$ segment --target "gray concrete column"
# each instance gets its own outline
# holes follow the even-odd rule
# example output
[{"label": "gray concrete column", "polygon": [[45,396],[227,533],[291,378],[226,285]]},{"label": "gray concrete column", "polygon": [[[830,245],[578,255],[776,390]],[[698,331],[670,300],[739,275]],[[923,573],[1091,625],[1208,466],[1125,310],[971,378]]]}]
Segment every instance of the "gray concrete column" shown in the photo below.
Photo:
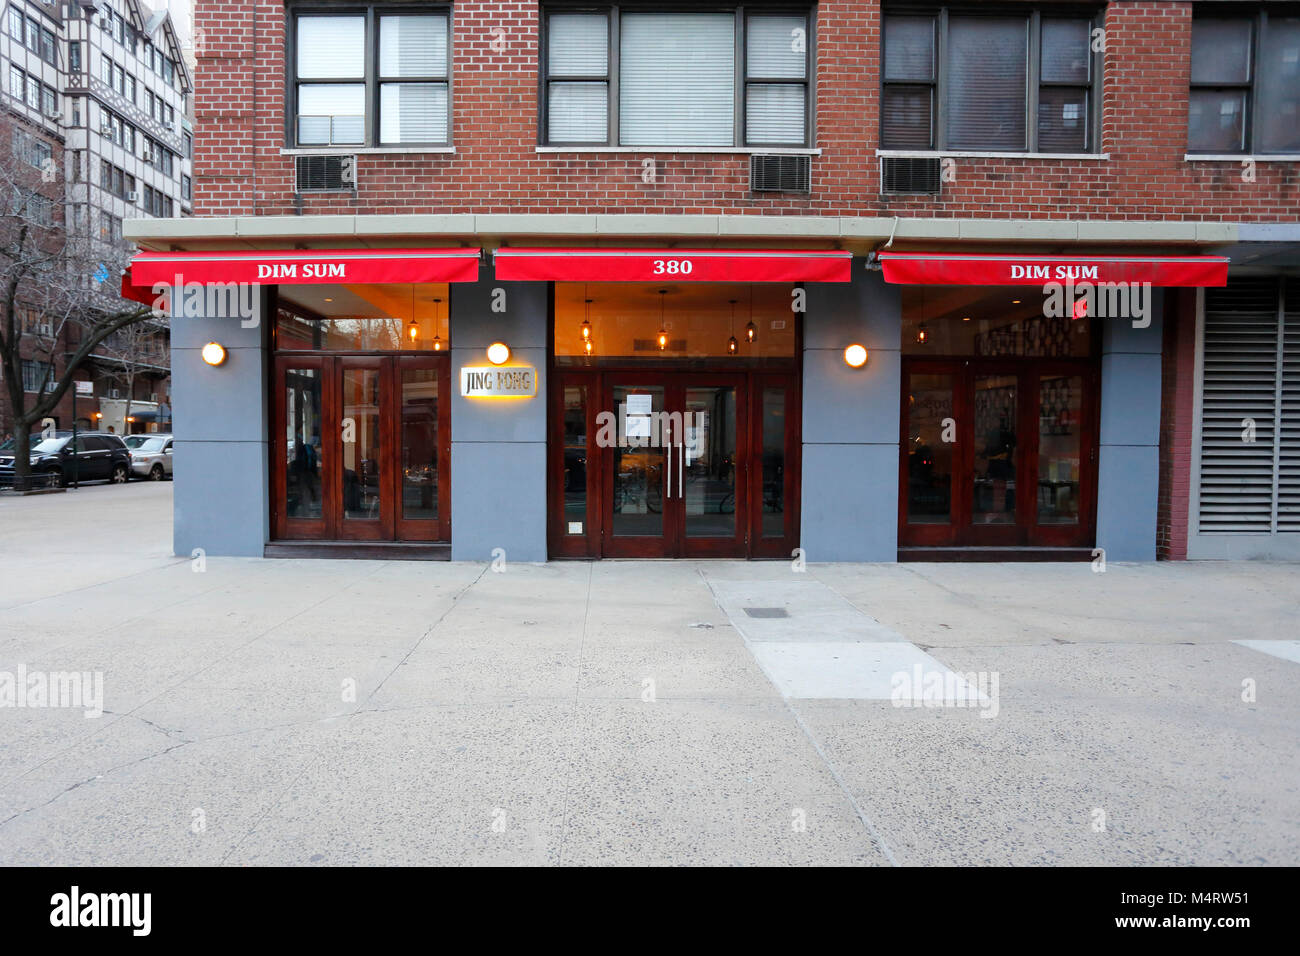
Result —
[{"label": "gray concrete column", "polygon": [[1151,324],[1145,328],[1134,328],[1130,319],[1114,318],[1103,319],[1102,339],[1097,526],[1096,544],[1106,552],[1107,561],[1151,561],[1156,560],[1163,325],[1164,297],[1162,290],[1152,289]]},{"label": "gray concrete column", "polygon": [[[504,549],[507,561],[539,562],[547,559],[546,444],[546,354],[549,314],[549,288],[547,283],[495,282],[489,266],[482,266],[478,283],[454,285],[451,294],[451,527],[453,560],[489,561],[495,548]],[[460,395],[460,369],[467,365],[488,365],[485,349],[497,340],[510,346],[513,363],[530,365],[538,369],[538,393],[534,398],[473,400]],[[493,312],[495,289],[504,290],[505,312]]]},{"label": "gray concrete column", "polygon": [[[803,338],[803,446],[801,516],[801,545],[809,562],[851,561],[890,562],[897,560],[899,433],[901,374],[901,297],[898,287],[885,284],[879,272],[866,272],[863,258],[854,258],[849,284],[809,284]],[[843,349],[856,341],[870,350],[866,367],[852,370],[843,360]]]},{"label": "gray concrete column", "polygon": [[[261,556],[269,534],[269,509],[267,345],[270,339],[262,295],[255,302],[256,324],[246,328],[239,318],[213,315],[198,318],[179,316],[171,318],[171,386],[174,435],[174,514],[173,545],[175,554],[188,557],[198,548],[208,555]],[[226,361],[216,368],[202,362],[201,348],[212,340],[226,347]]]}]

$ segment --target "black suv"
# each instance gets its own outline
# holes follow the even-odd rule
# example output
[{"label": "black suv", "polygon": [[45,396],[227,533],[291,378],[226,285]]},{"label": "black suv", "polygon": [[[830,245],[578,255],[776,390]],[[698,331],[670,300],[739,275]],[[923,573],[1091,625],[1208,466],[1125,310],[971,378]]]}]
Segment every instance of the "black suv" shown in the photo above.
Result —
[{"label": "black suv", "polygon": [[[110,433],[78,432],[74,454],[72,431],[59,431],[48,437],[39,434],[31,436],[31,475],[34,485],[47,483],[62,486],[75,478],[80,481],[106,480],[115,483],[125,483],[129,477],[131,465],[130,453],[121,437]],[[13,438],[0,446],[0,484],[11,485],[14,478]]]}]

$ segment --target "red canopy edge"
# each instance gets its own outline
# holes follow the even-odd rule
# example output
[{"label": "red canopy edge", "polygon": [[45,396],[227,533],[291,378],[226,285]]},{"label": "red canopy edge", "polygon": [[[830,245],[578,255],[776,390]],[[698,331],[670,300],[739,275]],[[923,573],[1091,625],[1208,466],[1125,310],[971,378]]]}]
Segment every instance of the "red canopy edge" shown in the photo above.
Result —
[{"label": "red canopy edge", "polygon": [[1160,287],[1221,287],[1227,284],[1229,259],[1218,256],[1050,256],[929,252],[884,252],[879,255],[885,282],[900,284],[949,285],[1042,285],[1050,282],[1145,283]]},{"label": "red canopy edge", "polygon": [[235,283],[274,284],[357,284],[469,282],[478,281],[480,248],[398,249],[355,249],[338,249],[181,252],[141,252],[131,261],[130,283],[137,290],[151,290],[154,285]]},{"label": "red canopy edge", "polygon": [[781,282],[850,282],[852,255],[849,251],[827,250],[703,249],[660,248],[506,248],[494,252],[495,278],[502,281],[550,281]]}]

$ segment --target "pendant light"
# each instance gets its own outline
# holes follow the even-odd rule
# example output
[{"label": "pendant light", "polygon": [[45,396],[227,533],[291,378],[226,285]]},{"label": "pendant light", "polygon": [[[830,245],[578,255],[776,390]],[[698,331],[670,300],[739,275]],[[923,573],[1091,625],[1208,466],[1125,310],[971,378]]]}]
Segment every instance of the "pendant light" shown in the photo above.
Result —
[{"label": "pendant light", "polygon": [[918,344],[926,344],[928,341],[928,335],[929,335],[927,327],[922,323],[918,328],[916,336],[916,340]]},{"label": "pendant light", "polygon": [[438,335],[439,315],[439,307],[441,302],[441,298],[434,298],[435,305],[434,314],[434,326],[433,351],[440,351],[442,344]]},{"label": "pendant light", "polygon": [[661,300],[661,317],[660,328],[657,338],[659,349],[661,352],[666,350],[668,343],[668,335],[664,323],[664,297],[667,291],[666,289],[660,289],[659,293]]},{"label": "pendant light", "polygon": [[749,321],[746,327],[745,332],[748,343],[752,345],[756,340],[757,330],[753,320],[752,284],[750,284],[749,291]]},{"label": "pendant light", "polygon": [[731,311],[730,326],[730,330],[731,334],[728,341],[727,346],[728,353],[732,354],[736,354],[738,349],[738,343],[734,333],[735,316],[734,313],[737,300],[732,298],[729,302]]},{"label": "pendant light", "polygon": [[584,284],[584,300],[585,306],[584,319],[581,326],[581,333],[586,351],[590,354],[590,344],[592,328],[590,321],[590,307],[592,302],[591,298],[587,297],[588,287]]},{"label": "pendant light", "polygon": [[407,335],[413,348],[417,342],[419,337],[419,330],[416,318],[416,286],[412,283],[411,290],[412,288],[411,299],[412,303],[411,318],[406,328]]}]

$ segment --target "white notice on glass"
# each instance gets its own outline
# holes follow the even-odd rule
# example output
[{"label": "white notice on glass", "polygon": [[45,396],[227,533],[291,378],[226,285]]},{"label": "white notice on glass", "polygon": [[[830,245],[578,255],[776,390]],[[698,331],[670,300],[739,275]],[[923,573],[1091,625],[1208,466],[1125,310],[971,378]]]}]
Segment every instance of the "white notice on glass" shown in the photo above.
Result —
[{"label": "white notice on glass", "polygon": [[648,394],[634,394],[627,396],[626,405],[626,413],[628,416],[637,415],[650,415],[652,412],[652,395]]},{"label": "white notice on glass", "polygon": [[651,417],[647,415],[627,415],[625,421],[625,438],[649,439],[651,435]]}]

